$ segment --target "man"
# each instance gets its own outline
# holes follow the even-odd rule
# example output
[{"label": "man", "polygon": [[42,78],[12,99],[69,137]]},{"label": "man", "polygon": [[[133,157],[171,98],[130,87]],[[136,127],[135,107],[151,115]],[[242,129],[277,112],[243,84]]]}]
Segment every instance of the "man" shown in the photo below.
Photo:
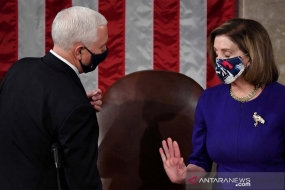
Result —
[{"label": "man", "polygon": [[58,189],[57,174],[54,159],[51,149],[61,152],[61,165],[63,169],[60,181],[62,189],[102,189],[102,186],[97,166],[98,146],[98,126],[95,108],[100,111],[101,97],[101,90],[86,93],[77,74],[94,70],[98,64],[106,58],[108,51],[106,44],[108,39],[107,22],[104,16],[93,10],[83,7],[71,7],[58,13],[52,24],[52,38],[54,42],[54,48],[42,58],[23,58],[12,65],[4,78],[0,92],[0,149],[1,153],[0,160],[0,189]]}]

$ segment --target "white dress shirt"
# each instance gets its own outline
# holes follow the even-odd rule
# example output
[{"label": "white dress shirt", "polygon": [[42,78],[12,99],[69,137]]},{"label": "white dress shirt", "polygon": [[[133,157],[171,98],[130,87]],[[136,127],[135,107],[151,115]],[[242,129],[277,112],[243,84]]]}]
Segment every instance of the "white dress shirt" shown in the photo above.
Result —
[{"label": "white dress shirt", "polygon": [[52,50],[50,50],[50,52],[65,63],[73,69],[78,76],[79,74],[79,70],[73,65],[65,59],[56,53]]}]

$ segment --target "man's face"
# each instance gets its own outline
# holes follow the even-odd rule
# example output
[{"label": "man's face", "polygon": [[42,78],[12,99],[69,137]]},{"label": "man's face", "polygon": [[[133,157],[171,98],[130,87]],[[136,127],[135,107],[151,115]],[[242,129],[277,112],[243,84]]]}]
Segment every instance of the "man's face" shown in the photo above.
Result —
[{"label": "man's face", "polygon": [[95,54],[100,54],[104,52],[105,50],[106,52],[106,44],[108,40],[108,30],[107,25],[103,26],[100,26],[98,29],[98,39],[96,43],[94,43],[94,45],[90,47],[87,47],[89,50]]},{"label": "man's face", "polygon": [[[82,58],[80,61],[82,64],[86,66],[90,64],[91,60],[92,53],[93,54],[100,54],[104,53],[107,49],[106,42],[107,44],[108,38],[108,29],[106,25],[104,26],[100,26],[98,29],[98,38],[96,42],[91,46],[83,48],[81,52],[82,54]],[[84,72],[83,71],[82,68],[79,69],[80,73]]]}]

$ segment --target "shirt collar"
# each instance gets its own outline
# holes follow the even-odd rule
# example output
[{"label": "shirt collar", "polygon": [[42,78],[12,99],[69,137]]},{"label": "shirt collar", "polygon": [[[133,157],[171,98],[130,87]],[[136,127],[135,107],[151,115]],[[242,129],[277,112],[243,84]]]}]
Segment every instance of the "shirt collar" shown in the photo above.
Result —
[{"label": "shirt collar", "polygon": [[51,53],[59,59],[65,63],[73,69],[78,76],[79,74],[79,72],[77,68],[65,59],[56,53],[52,50],[50,50]]}]

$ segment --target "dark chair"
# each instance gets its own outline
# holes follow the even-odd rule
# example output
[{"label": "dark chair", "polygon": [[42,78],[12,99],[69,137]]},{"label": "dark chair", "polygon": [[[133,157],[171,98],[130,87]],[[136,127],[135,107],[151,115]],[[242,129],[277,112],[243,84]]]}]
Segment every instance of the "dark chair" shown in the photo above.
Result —
[{"label": "dark chair", "polygon": [[178,142],[185,162],[192,151],[191,139],[195,108],[199,97],[203,90],[194,80],[182,74],[168,71],[147,70],[129,74],[117,81],[107,90],[102,99],[103,103],[102,109],[98,114],[98,119],[100,128],[99,143],[99,152],[98,165],[103,184],[104,190],[115,190],[120,189],[125,190],[129,189],[133,190],[140,189],[184,189],[185,186],[171,183],[164,170],[159,152],[159,148],[163,139],[170,137]]},{"label": "dark chair", "polygon": [[4,79],[0,78],[0,87],[1,85],[3,80]]}]

